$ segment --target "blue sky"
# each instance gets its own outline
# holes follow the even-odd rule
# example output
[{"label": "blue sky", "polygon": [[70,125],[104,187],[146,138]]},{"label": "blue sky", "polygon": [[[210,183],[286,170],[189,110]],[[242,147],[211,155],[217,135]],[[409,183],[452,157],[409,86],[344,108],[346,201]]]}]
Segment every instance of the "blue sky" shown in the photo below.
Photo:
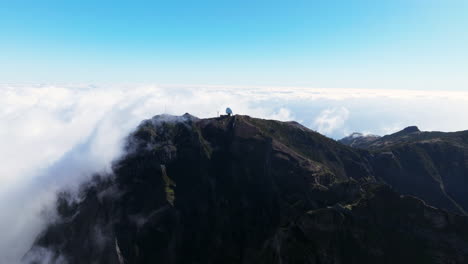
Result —
[{"label": "blue sky", "polygon": [[87,1],[17,1],[0,2],[0,82],[7,83],[29,82],[133,83],[240,85],[293,86],[336,88],[380,88],[442,90],[467,90],[468,54],[468,2],[461,0],[437,1],[433,0],[351,1],[256,1],[252,0],[226,1]]}]

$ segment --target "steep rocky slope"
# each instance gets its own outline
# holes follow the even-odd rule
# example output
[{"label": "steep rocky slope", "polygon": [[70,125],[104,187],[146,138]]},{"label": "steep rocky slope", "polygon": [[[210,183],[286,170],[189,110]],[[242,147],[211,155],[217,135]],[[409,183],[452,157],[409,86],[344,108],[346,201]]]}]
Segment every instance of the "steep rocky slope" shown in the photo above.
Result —
[{"label": "steep rocky slope", "polygon": [[406,128],[402,131],[366,142],[362,141],[358,144],[359,148],[370,150],[373,156],[372,162],[375,175],[380,179],[394,187],[394,189],[404,194],[410,194],[420,197],[429,204],[461,214],[466,214],[468,207],[468,131],[450,133],[434,132],[422,132],[415,126]]},{"label": "steep rocky slope", "polygon": [[114,163],[114,175],[101,175],[83,186],[78,199],[65,192],[58,196],[57,211],[60,217],[39,236],[31,250],[25,256],[25,262],[36,263],[47,258],[47,263],[65,261],[69,263],[339,263],[466,263],[468,259],[468,221],[466,217],[452,214],[427,205],[418,198],[400,195],[379,179],[387,179],[378,170],[379,154],[346,146],[312,131],[296,123],[257,119],[244,116],[198,119],[187,114],[181,117],[158,116],[144,122],[128,137],[127,154]]}]

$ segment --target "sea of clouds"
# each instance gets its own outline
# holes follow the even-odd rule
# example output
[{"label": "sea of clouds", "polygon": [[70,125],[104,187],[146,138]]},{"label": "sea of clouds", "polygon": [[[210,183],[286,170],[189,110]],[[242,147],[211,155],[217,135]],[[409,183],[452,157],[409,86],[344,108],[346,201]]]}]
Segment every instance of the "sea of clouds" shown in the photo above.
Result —
[{"label": "sea of clouds", "polygon": [[417,125],[423,130],[455,131],[468,129],[468,92],[360,89],[324,89],[281,87],[188,86],[128,85],[61,85],[1,84],[0,89],[0,188],[0,263],[18,263],[47,222],[54,219],[53,202],[57,191],[64,188],[73,189],[96,172],[110,172],[110,162],[121,154],[121,147],[125,136],[143,120],[162,113],[181,115],[187,112],[198,117],[212,117],[223,113],[228,106],[237,114],[244,114],[256,117],[281,120],[295,120],[330,137],[337,139],[356,131],[381,135],[392,133],[410,125]]}]

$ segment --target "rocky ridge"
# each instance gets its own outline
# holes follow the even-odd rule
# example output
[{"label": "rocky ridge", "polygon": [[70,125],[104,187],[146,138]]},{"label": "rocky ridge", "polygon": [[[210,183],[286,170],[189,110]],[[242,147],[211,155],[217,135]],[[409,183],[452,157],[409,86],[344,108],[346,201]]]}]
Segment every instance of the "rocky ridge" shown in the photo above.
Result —
[{"label": "rocky ridge", "polygon": [[[380,138],[364,148],[352,148],[321,135],[293,122],[283,122],[240,116],[200,119],[187,114],[181,117],[157,116],[144,122],[128,137],[125,155],[114,163],[114,175],[99,175],[81,188],[79,200],[64,192],[58,196],[57,209],[60,219],[44,230],[24,259],[26,263],[38,263],[46,257],[49,263],[210,263],[458,263],[468,262],[468,219],[464,215],[465,203],[452,181],[465,180],[467,164],[464,149],[453,142],[466,144],[466,133],[448,135],[430,135],[412,130],[387,142]],[[428,181],[431,189],[419,188],[413,182],[423,185]]]}]

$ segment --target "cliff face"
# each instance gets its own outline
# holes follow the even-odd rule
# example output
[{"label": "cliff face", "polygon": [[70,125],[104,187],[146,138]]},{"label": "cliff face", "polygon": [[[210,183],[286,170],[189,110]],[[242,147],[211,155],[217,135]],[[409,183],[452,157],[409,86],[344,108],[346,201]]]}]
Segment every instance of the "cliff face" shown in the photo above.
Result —
[{"label": "cliff face", "polygon": [[[186,114],[180,117],[158,116],[144,122],[128,137],[127,154],[114,163],[114,175],[101,175],[82,187],[79,199],[73,199],[66,192],[58,196],[57,209],[60,219],[48,227],[38,238],[34,246],[25,256],[25,261],[31,263],[48,257],[49,263],[64,261],[71,263],[339,263],[466,263],[468,259],[468,223],[466,217],[451,214],[429,206],[417,198],[400,195],[382,182],[392,183],[389,179],[392,175],[379,167],[391,162],[384,153],[350,148],[312,131],[296,123],[264,120],[241,116],[201,119]],[[440,164],[448,169],[453,166]]]}]

